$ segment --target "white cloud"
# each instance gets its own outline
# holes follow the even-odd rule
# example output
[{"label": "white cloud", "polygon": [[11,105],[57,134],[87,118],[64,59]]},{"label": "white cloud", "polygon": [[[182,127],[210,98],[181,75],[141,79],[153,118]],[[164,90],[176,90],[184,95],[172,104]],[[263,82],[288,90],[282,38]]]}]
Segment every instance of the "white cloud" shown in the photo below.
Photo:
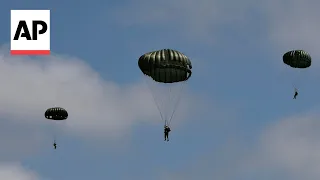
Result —
[{"label": "white cloud", "polygon": [[266,20],[268,24],[269,34],[273,42],[282,50],[300,49],[304,49],[310,52],[313,57],[320,57],[320,53],[317,51],[320,46],[318,33],[319,35],[320,27],[318,22],[318,18],[320,14],[318,7],[320,6],[320,2],[311,0],[301,1],[297,0],[283,1],[278,1],[274,0],[272,1],[266,1],[262,3],[260,9],[262,9],[265,14],[266,12]]},{"label": "white cloud", "polygon": [[300,179],[317,180],[320,176],[320,143],[319,139],[320,135],[320,114],[313,111],[308,113],[297,115],[283,119],[268,127],[259,135],[256,143],[252,144],[247,142],[250,140],[233,137],[234,140],[224,145],[207,150],[207,153],[199,153],[198,157],[191,158],[189,162],[184,166],[180,167],[181,171],[169,173],[161,174],[159,179],[183,179],[195,179],[200,176],[203,179],[220,179],[224,180],[243,179],[260,179],[265,180],[269,179],[280,180],[302,180]]},{"label": "white cloud", "polygon": [[178,32],[176,35],[181,35],[186,38],[190,38],[194,40],[204,40],[210,42],[215,42],[217,37],[212,37],[217,30],[221,30],[221,27],[227,24],[233,24],[245,21],[246,17],[245,11],[246,11],[246,3],[235,3],[230,0],[200,0],[196,1],[190,0],[166,0],[162,1],[152,0],[138,0],[140,1],[130,2],[124,5],[122,4],[118,7],[112,7],[108,13],[111,13],[113,18],[120,24],[125,27],[135,25],[143,25],[147,28],[157,28],[162,31],[170,29],[170,33]]},{"label": "white cloud", "polygon": [[315,180],[320,178],[320,143],[319,139],[320,135],[320,127],[319,114],[309,113],[305,115],[295,116],[282,120],[277,124],[267,129],[265,134],[262,137],[261,145],[262,153],[265,157],[265,160],[269,167],[278,168],[283,170],[287,173],[292,176],[293,179],[306,179]]},{"label": "white cloud", "polygon": [[155,116],[157,112],[148,93],[148,90],[143,83],[138,83],[126,86],[122,86],[112,82],[107,82],[100,78],[98,74],[87,65],[81,61],[74,58],[57,56],[48,58],[40,58],[40,60],[33,60],[22,57],[17,57],[3,56],[0,60],[0,81],[2,85],[0,91],[0,110],[1,114],[10,116],[19,121],[41,123],[48,123],[43,116],[45,110],[50,107],[59,106],[66,108],[70,115],[66,123],[69,130],[74,130],[84,132],[90,132],[91,135],[102,133],[117,134],[121,134],[121,130],[126,130],[135,121],[142,121]]},{"label": "white cloud", "polygon": [[40,180],[39,176],[35,173],[22,167],[20,164],[16,163],[13,163],[9,164],[0,164],[0,179],[7,180]]},{"label": "white cloud", "polygon": [[188,39],[221,43],[222,39],[218,39],[219,32],[226,32],[233,31],[239,34],[246,32],[259,34],[260,38],[252,39],[248,39],[248,41],[260,41],[255,43],[268,45],[280,54],[289,50],[296,49],[304,49],[312,54],[312,58],[319,58],[320,54],[318,50],[320,43],[318,33],[320,30],[320,25],[318,22],[320,2],[312,0],[301,1],[299,0],[289,0],[291,1],[280,0],[262,1],[258,2],[250,0],[246,0],[239,2],[228,0],[200,0],[196,1],[188,0],[184,1],[180,0],[166,0],[162,1],[150,0],[141,0],[125,4],[118,7],[113,7],[107,12],[112,14],[112,18],[118,23],[124,26],[140,25],[144,28],[157,28],[165,35],[167,30],[172,34],[181,35]]},{"label": "white cloud", "polygon": [[[127,137],[134,124],[144,122],[158,124],[162,128],[162,121],[157,121],[160,117],[148,87],[144,81],[124,85],[120,85],[114,82],[104,80],[92,69],[85,63],[78,59],[70,57],[57,55],[48,57],[40,57],[32,59],[27,57],[17,56],[11,56],[3,52],[8,49],[3,49],[0,49],[0,113],[1,117],[0,126],[0,160],[17,160],[23,155],[29,154],[40,147],[47,143],[47,147],[51,147],[50,143],[54,135],[61,136],[58,134],[65,132],[88,138],[102,138],[105,140],[111,140],[115,138]],[[195,101],[196,98],[190,93],[185,93],[175,118],[175,123],[180,123],[182,119],[189,116],[191,112],[189,108],[193,109],[192,114],[195,114],[197,108],[201,109],[201,100]],[[44,114],[46,109],[54,106],[58,106],[66,108],[69,114],[68,120],[64,122],[60,122],[56,123],[45,119]]]}]

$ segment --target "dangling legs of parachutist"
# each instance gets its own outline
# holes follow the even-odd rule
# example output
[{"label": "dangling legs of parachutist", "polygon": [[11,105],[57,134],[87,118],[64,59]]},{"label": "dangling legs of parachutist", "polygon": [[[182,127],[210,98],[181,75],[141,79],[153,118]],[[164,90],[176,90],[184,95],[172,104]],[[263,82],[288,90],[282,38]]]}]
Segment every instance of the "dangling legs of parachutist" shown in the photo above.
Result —
[{"label": "dangling legs of parachutist", "polygon": [[168,134],[170,133],[165,133],[165,141],[169,141],[169,139]]}]

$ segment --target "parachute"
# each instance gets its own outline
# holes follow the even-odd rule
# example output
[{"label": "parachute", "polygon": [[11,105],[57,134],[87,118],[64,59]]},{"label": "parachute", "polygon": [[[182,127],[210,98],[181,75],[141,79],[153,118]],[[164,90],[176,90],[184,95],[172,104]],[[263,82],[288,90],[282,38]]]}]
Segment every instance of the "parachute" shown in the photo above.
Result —
[{"label": "parachute", "polygon": [[[303,50],[293,50],[286,52],[283,56],[283,63],[287,65],[289,67],[294,71],[294,74],[292,74],[292,78],[294,78],[293,83],[294,88],[297,89],[298,84],[301,84],[297,81],[300,81],[302,72],[304,71],[311,66],[311,58],[310,54]],[[300,77],[295,77],[298,76]]]},{"label": "parachute", "polygon": [[[68,117],[68,113],[64,108],[58,107],[51,107],[53,108],[48,108],[45,112],[44,114],[45,118],[54,122],[60,122],[60,121],[64,122]],[[53,130],[54,142],[56,142],[57,133],[55,129],[57,127],[53,127]]]},{"label": "parachute", "polygon": [[50,120],[66,120],[68,117],[68,113],[64,108],[58,107],[55,107],[47,109],[45,113],[45,117]]},{"label": "parachute", "polygon": [[283,62],[287,65],[293,68],[300,68],[302,69],[307,68],[311,66],[311,56],[306,51],[302,50],[291,50],[293,51],[286,52],[283,56]]},{"label": "parachute", "polygon": [[141,71],[145,76],[155,102],[160,113],[161,119],[165,121],[165,125],[169,125],[173,117],[180,100],[182,90],[184,85],[188,80],[191,76],[192,72],[192,65],[190,59],[182,53],[175,50],[169,49],[165,49],[146,53],[139,58],[138,65]]}]

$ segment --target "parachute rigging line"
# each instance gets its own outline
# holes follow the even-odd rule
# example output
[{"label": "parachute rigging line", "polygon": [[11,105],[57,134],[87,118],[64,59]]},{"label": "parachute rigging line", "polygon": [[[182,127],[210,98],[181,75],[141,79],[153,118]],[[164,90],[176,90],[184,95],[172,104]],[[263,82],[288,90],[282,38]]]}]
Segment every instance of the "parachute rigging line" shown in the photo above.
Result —
[{"label": "parachute rigging line", "polygon": [[[154,94],[151,92],[150,91],[150,95],[151,93],[154,101],[154,104],[156,104],[156,106],[160,114],[162,120],[166,120],[163,118],[163,116],[161,112],[161,108],[160,108],[158,103],[156,102],[156,98]],[[149,89],[152,89],[151,85],[147,82],[147,79],[145,79],[146,83],[149,87]],[[145,76],[147,76],[146,74]]]},{"label": "parachute rigging line", "polygon": [[[174,106],[174,107],[171,117],[170,117],[168,125],[170,125],[174,115],[180,102],[181,98],[181,94],[183,89],[186,82],[185,80],[184,83],[183,81],[180,89],[180,92],[178,94],[178,98]],[[170,90],[171,92],[171,89]]]}]

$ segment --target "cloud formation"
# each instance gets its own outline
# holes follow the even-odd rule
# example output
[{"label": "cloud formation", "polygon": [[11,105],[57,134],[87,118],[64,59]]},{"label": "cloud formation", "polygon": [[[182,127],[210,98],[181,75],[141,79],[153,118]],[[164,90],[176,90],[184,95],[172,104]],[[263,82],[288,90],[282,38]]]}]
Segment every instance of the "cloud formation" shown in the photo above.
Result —
[{"label": "cloud formation", "polygon": [[[241,35],[248,34],[248,38],[253,36],[255,40],[243,39],[249,41],[256,41],[264,48],[263,44],[267,45],[278,53],[293,49],[303,49],[309,52],[316,58],[320,57],[318,50],[319,45],[318,34],[320,27],[318,20],[320,13],[317,8],[320,6],[320,2],[311,0],[301,1],[298,0],[282,1],[273,0],[269,1],[264,1],[257,3],[251,0],[246,0],[237,2],[229,0],[203,0],[195,1],[189,0],[185,1],[179,0],[175,0],[171,1],[167,0],[162,1],[150,0],[140,0],[136,3],[130,2],[124,5],[113,7],[108,13],[112,14],[112,20],[125,27],[136,26],[147,29],[154,28],[153,32],[164,35],[168,32],[176,37],[182,36],[183,38],[200,42],[207,42],[222,43],[229,37],[234,37],[235,33]],[[227,36],[225,32],[229,32]]]},{"label": "cloud formation", "polygon": [[317,7],[320,7],[320,2],[311,0],[301,1],[297,0],[285,1],[278,1],[274,0],[272,1],[266,1],[262,3],[260,8],[265,15],[268,26],[267,26],[270,37],[275,45],[285,50],[300,48],[309,51],[313,56],[319,57],[320,55],[318,48],[320,47],[318,35],[320,28],[320,26],[318,22],[318,18],[320,14]]},{"label": "cloud formation", "polygon": [[277,124],[268,128],[262,137],[261,142],[262,153],[264,153],[265,160],[270,165],[266,166],[270,169],[275,168],[283,170],[287,174],[289,178],[296,180],[301,179],[306,179],[315,180],[320,178],[320,143],[319,138],[320,134],[319,130],[320,126],[320,120],[319,122],[320,114],[312,112],[306,114],[289,117],[281,121]]},{"label": "cloud formation", "polygon": [[[3,47],[0,51],[0,82],[2,85],[0,89],[0,114],[2,119],[0,123],[0,144],[2,144],[0,151],[0,160],[17,160],[22,157],[31,153],[46,143],[51,142],[53,136],[61,136],[58,134],[71,133],[83,138],[101,138],[105,141],[119,138],[126,137],[130,134],[133,125],[140,123],[158,124],[163,125],[149,88],[143,80],[129,84],[120,84],[102,79],[97,72],[92,69],[82,60],[72,57],[61,55],[55,55],[48,57],[41,57],[33,58],[18,56],[11,56],[6,53],[7,49]],[[182,119],[187,117],[191,114],[190,107],[195,112],[197,108],[201,109],[201,100],[197,100],[192,94],[185,91],[175,118],[175,123],[180,123]],[[67,109],[70,117],[64,122],[59,122],[49,121],[44,118],[44,113],[47,108],[57,106]]]},{"label": "cloud formation", "polygon": [[143,121],[157,115],[148,90],[143,82],[122,86],[112,82],[104,81],[98,74],[82,61],[75,58],[55,56],[42,58],[35,60],[23,57],[19,57],[3,56],[0,60],[0,81],[3,85],[0,91],[0,109],[1,114],[20,122],[28,123],[32,122],[36,124],[49,123],[43,120],[44,111],[49,107],[60,106],[66,108],[70,115],[66,123],[68,130],[72,130],[84,132],[90,132],[91,135],[102,133],[106,133],[112,135],[122,130],[126,130],[134,121]]},{"label": "cloud formation", "polygon": [[157,29],[163,33],[167,31],[176,35],[176,37],[181,36],[187,39],[198,40],[210,42],[216,42],[218,37],[213,35],[223,29],[222,27],[231,24],[243,23],[246,19],[246,11],[247,3],[236,3],[237,5],[233,6],[234,2],[229,0],[225,1],[219,0],[209,1],[211,0],[201,0],[197,1],[187,0],[186,1],[176,0],[171,1],[169,0],[160,1],[152,0],[151,1],[145,0],[140,0],[137,2],[130,2],[124,5],[122,4],[118,7],[114,7],[108,12],[112,14],[112,18],[119,24],[125,27],[140,25],[143,25],[143,28],[152,28]]},{"label": "cloud formation", "polygon": [[167,173],[163,174],[166,180],[168,176],[174,179],[194,179],[198,177],[205,180],[214,179],[232,180],[235,179],[260,179],[265,180],[269,179],[280,180],[299,180],[303,179],[316,180],[320,178],[320,143],[319,138],[320,134],[318,130],[320,127],[320,121],[319,123],[320,114],[315,111],[310,112],[285,118],[268,127],[259,135],[254,144],[250,144],[247,139],[235,138],[235,140],[226,144],[225,146],[221,146],[208,150],[207,154],[200,153],[198,157],[189,160],[191,161],[179,171],[171,174]]},{"label": "cloud formation", "polygon": [[16,163],[10,163],[8,164],[0,164],[0,179],[13,180],[40,180],[39,176],[36,173],[26,169],[21,166],[20,164]]}]

